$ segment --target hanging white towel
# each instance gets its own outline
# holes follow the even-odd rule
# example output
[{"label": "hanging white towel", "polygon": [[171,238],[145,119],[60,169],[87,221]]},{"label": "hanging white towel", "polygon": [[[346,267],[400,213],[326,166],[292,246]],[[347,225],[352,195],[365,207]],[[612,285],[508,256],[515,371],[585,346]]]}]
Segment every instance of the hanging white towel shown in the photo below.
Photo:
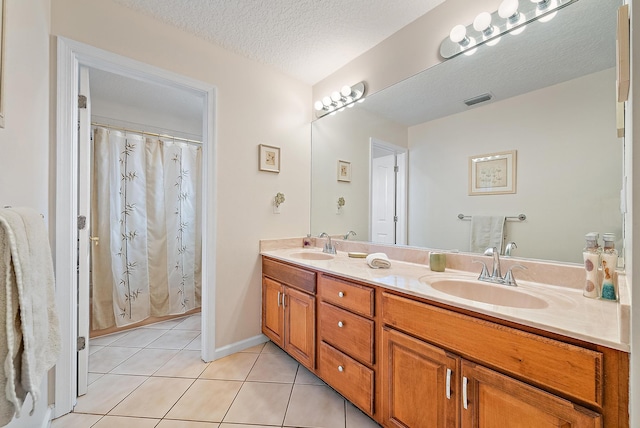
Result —
[{"label": "hanging white towel", "polygon": [[496,247],[501,254],[502,250],[503,240],[504,234],[505,216],[472,216],[471,223],[470,246],[470,252],[481,253],[485,251],[487,247]]},{"label": "hanging white towel", "polygon": [[26,395],[30,394],[33,401],[32,414],[40,394],[40,385],[45,374],[55,363],[61,348],[58,320],[55,305],[53,266],[48,236],[45,226],[40,214],[28,208],[0,209],[0,296],[0,310],[4,310],[0,324],[0,358],[4,376],[0,376],[0,386],[5,393],[5,397],[0,397],[0,424],[6,424],[15,416],[19,416]]},{"label": "hanging white towel", "polygon": [[385,253],[372,253],[367,256],[366,259],[367,264],[372,268],[376,269],[379,268],[391,268],[391,263],[388,257]]}]

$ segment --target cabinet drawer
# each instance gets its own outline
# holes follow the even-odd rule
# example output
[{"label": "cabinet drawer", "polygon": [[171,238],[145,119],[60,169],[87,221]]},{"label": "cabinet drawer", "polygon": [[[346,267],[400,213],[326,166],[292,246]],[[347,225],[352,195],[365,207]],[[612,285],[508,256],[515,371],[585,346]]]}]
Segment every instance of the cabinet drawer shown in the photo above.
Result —
[{"label": "cabinet drawer", "polygon": [[319,279],[319,294],[323,300],[357,313],[371,317],[374,315],[374,292],[373,288],[367,287],[344,281],[334,278],[321,275]]},{"label": "cabinet drawer", "polygon": [[332,387],[354,404],[370,415],[374,414],[373,413],[374,372],[370,369],[332,347],[324,342],[320,342],[319,355],[318,371],[321,377]]},{"label": "cabinet drawer", "polygon": [[593,351],[540,336],[436,307],[392,294],[382,292],[382,318],[384,323],[432,343],[532,384],[589,404],[602,407],[603,402],[603,360],[602,353]]},{"label": "cabinet drawer", "polygon": [[322,302],[319,307],[319,327],[318,329],[321,339],[346,353],[352,357],[362,362],[369,364],[373,364],[374,325],[373,321],[326,303]]},{"label": "cabinet drawer", "polygon": [[316,273],[282,263],[263,257],[262,262],[262,274],[282,283],[301,290],[311,294],[316,294]]}]

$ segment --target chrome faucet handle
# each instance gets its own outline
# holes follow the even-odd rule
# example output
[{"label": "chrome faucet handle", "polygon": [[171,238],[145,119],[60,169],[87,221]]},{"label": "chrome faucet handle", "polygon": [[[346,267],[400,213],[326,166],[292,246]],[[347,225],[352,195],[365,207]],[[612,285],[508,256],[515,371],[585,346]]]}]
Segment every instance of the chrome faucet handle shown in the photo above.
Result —
[{"label": "chrome faucet handle", "polygon": [[482,264],[482,270],[478,278],[478,280],[484,280],[487,278],[489,278],[489,274],[485,262],[484,262],[480,260],[472,260],[472,263],[478,263]]},{"label": "chrome faucet handle", "polygon": [[347,234],[344,235],[344,239],[347,240],[348,240],[349,236],[354,236],[358,235],[354,231],[350,230]]},{"label": "chrome faucet handle", "polygon": [[511,257],[511,254],[513,250],[518,248],[515,242],[514,241],[510,241],[506,246],[504,256],[509,257]]},{"label": "chrome faucet handle", "polygon": [[528,268],[522,265],[517,264],[510,267],[504,277],[504,284],[511,286],[517,286],[517,284],[514,276],[513,275],[512,270],[515,269],[513,268],[526,270]]}]

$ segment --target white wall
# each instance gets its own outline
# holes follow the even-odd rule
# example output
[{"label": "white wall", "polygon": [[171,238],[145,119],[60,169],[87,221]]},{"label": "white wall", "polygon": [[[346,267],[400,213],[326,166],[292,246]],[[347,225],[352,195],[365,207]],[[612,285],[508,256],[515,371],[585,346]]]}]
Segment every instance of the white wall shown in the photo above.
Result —
[{"label": "white wall", "polygon": [[[497,215],[516,216],[523,212],[527,217],[526,222],[510,221],[506,225],[507,241],[516,241],[519,250],[533,258],[581,262],[585,232],[615,232],[619,249],[622,242],[622,221],[619,198],[623,143],[616,135],[615,110],[615,69],[610,69],[567,82],[415,126],[409,129],[410,164],[409,169],[409,245],[469,251],[470,221],[460,221],[456,215]],[[517,194],[468,196],[468,157],[510,150],[517,150]]]},{"label": "white wall", "polygon": [[[52,34],[68,38],[217,86],[216,129],[217,140],[216,191],[217,216],[216,297],[216,344],[217,348],[259,335],[261,318],[260,266],[258,252],[258,239],[288,236],[301,236],[307,233],[309,225],[310,109],[310,87],[266,66],[250,61],[191,35],[108,0],[56,0],[52,5]],[[258,147],[260,142],[281,147],[281,173],[258,172]],[[273,214],[271,202],[277,192],[285,193],[286,201],[278,215]]]},{"label": "white wall", "polygon": [[[369,162],[370,138],[374,138],[403,147],[407,147],[407,127],[378,117],[357,106],[331,116],[327,116],[313,123],[312,128],[313,139],[312,172],[311,231],[316,236],[323,231],[333,235],[344,235],[350,230],[356,231],[355,240],[369,240],[369,189],[370,173]],[[337,160],[351,162],[352,174],[352,182],[338,182],[337,177]],[[341,213],[337,215],[337,199],[344,196],[346,203]]]},{"label": "white wall", "polygon": [[[6,10],[4,88],[3,97],[5,117],[5,128],[0,130],[0,206],[28,206],[43,213],[49,221],[49,180],[51,176],[49,165],[49,154],[51,149],[49,143],[49,92],[50,88],[49,71],[49,44],[50,10],[49,0],[5,0]],[[45,378],[40,388],[43,394],[38,403],[36,413],[30,417],[31,404],[28,398],[20,417],[9,424],[8,428],[33,427],[41,426],[47,407],[47,382]]]}]

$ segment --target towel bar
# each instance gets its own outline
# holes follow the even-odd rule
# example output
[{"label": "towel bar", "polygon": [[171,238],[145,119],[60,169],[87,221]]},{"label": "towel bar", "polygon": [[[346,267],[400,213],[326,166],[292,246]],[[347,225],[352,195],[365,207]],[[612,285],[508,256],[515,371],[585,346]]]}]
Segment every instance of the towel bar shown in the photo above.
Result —
[{"label": "towel bar", "polygon": [[[517,216],[508,216],[504,218],[507,220],[511,220],[516,221],[514,220],[523,221],[527,219],[525,218],[527,218],[525,214],[520,214]],[[457,217],[461,220],[471,220],[472,216],[468,215],[465,215],[461,213]]]}]

